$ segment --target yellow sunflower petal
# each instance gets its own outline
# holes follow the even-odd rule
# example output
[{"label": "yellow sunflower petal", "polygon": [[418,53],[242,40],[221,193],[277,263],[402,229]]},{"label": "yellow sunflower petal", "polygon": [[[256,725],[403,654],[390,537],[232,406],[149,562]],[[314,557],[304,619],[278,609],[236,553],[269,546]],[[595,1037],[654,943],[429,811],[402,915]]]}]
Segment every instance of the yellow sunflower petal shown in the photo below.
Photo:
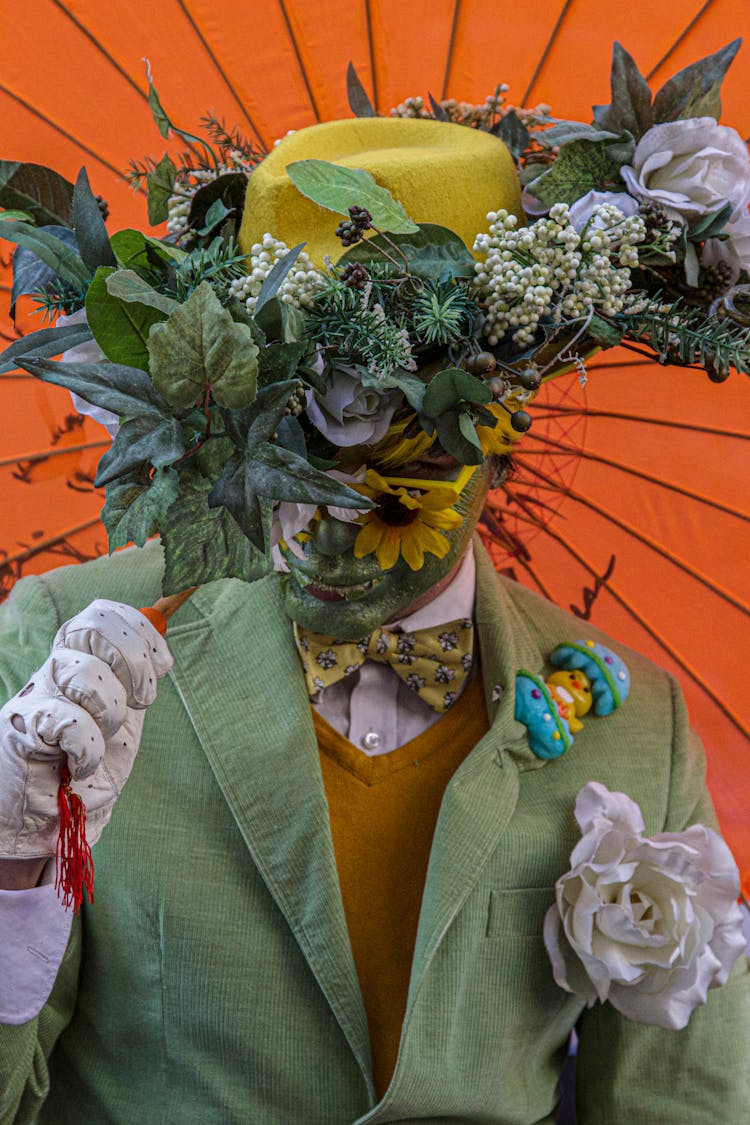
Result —
[{"label": "yellow sunflower petal", "polygon": [[382,569],[387,570],[393,567],[398,560],[401,547],[401,542],[399,534],[393,534],[393,529],[388,528],[385,532],[377,549],[377,557]]},{"label": "yellow sunflower petal", "polygon": [[382,523],[376,519],[370,519],[362,528],[358,534],[354,544],[353,553],[355,558],[362,558],[371,553],[377,551],[386,529]]},{"label": "yellow sunflower petal", "polygon": [[424,552],[420,545],[418,534],[415,534],[403,539],[401,545],[401,554],[405,561],[412,571],[420,570],[424,564]]},{"label": "yellow sunflower petal", "polygon": [[437,531],[424,524],[420,524],[417,532],[419,545],[425,551],[435,555],[439,558],[443,558],[448,552],[450,548],[450,543],[448,539]]},{"label": "yellow sunflower petal", "polygon": [[463,523],[464,519],[459,513],[451,509],[446,509],[441,511],[432,513],[423,513],[422,522],[428,526],[445,530],[458,527]]}]

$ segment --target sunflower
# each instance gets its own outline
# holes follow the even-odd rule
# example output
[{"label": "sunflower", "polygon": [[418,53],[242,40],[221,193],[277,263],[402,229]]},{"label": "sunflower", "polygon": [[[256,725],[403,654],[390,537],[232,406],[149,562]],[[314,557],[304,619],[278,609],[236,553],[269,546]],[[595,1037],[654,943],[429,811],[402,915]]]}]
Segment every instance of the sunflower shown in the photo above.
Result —
[{"label": "sunflower", "polygon": [[450,541],[440,532],[461,526],[463,518],[452,506],[457,500],[455,489],[430,487],[422,491],[401,486],[394,487],[374,470],[368,470],[365,481],[357,489],[376,502],[376,507],[362,515],[363,525],[354,544],[354,556],[358,559],[375,552],[382,569],[387,570],[394,566],[400,555],[412,570],[420,570],[424,564],[425,552],[443,558],[450,549]]}]

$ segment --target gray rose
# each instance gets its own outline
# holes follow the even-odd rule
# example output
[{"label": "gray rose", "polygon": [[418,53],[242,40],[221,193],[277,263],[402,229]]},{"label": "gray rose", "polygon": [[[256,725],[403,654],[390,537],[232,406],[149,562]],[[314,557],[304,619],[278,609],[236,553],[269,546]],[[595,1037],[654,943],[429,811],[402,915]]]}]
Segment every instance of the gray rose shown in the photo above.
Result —
[{"label": "gray rose", "polygon": [[396,408],[402,396],[399,391],[380,392],[374,387],[364,386],[357,368],[341,365],[335,368],[332,374],[329,388],[323,393],[309,391],[307,395],[307,414],[314,426],[330,441],[338,447],[375,444],[385,436]]}]

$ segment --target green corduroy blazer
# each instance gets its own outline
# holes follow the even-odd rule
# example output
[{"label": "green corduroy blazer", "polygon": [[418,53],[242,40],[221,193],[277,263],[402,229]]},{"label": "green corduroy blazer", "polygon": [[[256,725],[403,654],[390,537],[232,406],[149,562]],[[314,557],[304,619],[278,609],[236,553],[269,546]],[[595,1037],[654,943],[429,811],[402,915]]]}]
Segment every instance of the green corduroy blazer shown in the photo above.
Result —
[{"label": "green corduroy blazer", "polygon": [[[445,794],[432,847],[398,1062],[390,1088],[379,1103],[373,1094],[366,1020],[344,919],[310,707],[275,575],[251,585],[230,579],[200,588],[169,626],[175,665],[148,714],[136,765],[96,851],[96,899],[77,922],[50,1001],[40,1015],[21,1027],[0,1028],[0,1121],[62,1125],[255,1125],[362,1125],[366,1122],[477,1122],[516,1125],[554,1121],[557,1079],[572,1027],[580,1031],[578,1112],[581,1125],[736,1125],[750,1115],[748,1048],[748,974],[745,962],[680,1033],[629,1023],[608,1004],[590,1009],[555,985],[542,939],[542,920],[579,834],[573,815],[576,793],[591,778],[630,795],[642,808],[648,833],[712,821],[700,747],[688,727],[679,691],[667,675],[634,653],[626,653],[634,684],[625,708],[604,719],[589,717],[568,754],[546,764],[530,753],[524,729],[514,718],[514,676],[519,667],[541,671],[548,653],[560,642],[601,634],[518,586],[496,577],[486,557],[480,557],[476,618],[490,729],[456,773]],[[13,694],[46,656],[56,627],[97,596],[148,605],[159,594],[160,548],[154,545],[19,583],[1,618],[0,663],[7,694]]]}]

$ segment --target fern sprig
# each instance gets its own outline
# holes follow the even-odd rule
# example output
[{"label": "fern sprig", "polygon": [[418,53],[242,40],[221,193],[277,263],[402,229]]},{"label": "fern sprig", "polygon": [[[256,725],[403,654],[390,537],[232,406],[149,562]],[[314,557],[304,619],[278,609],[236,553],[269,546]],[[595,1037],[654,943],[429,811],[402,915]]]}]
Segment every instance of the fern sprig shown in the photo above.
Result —
[{"label": "fern sprig", "polygon": [[659,295],[632,305],[614,318],[625,331],[626,338],[645,344],[653,350],[661,363],[685,366],[699,365],[714,377],[725,378],[732,368],[750,375],[750,330],[728,317],[720,317],[690,306],[682,300],[666,304]]}]

